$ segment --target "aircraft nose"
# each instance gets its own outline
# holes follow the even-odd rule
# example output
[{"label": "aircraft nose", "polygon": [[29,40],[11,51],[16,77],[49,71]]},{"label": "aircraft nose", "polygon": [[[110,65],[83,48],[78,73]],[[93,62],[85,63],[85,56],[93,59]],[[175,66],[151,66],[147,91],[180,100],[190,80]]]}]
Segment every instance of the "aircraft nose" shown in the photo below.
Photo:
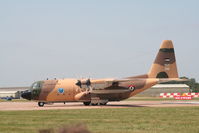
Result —
[{"label": "aircraft nose", "polygon": [[29,100],[31,100],[31,92],[30,91],[26,91],[22,93],[21,96],[23,98]]}]

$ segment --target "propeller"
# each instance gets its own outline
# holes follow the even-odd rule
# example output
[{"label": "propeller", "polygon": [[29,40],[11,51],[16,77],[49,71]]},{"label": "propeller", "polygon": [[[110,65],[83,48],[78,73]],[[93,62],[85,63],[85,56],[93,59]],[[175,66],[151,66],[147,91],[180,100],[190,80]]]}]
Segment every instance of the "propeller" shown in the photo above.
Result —
[{"label": "propeller", "polygon": [[91,86],[91,82],[90,79],[88,79],[85,81],[77,80],[76,85],[80,87],[81,89],[82,87],[82,85],[86,85],[87,89],[86,91],[91,92],[93,90]]},{"label": "propeller", "polygon": [[82,84],[80,80],[77,80],[77,81],[76,85],[80,87],[81,88],[82,88]]},{"label": "propeller", "polygon": [[88,87],[89,85],[90,87],[91,83],[90,79],[87,79],[85,83]]},{"label": "propeller", "polygon": [[89,78],[87,81],[86,79],[86,85],[88,89],[89,90],[86,90],[91,92],[93,90],[91,86],[91,82]]}]

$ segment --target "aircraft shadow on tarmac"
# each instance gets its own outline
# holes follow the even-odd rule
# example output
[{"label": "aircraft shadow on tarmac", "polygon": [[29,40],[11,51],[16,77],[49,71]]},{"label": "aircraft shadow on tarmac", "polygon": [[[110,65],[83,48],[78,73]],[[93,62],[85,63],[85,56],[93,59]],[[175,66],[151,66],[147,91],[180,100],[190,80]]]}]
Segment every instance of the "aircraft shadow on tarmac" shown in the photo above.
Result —
[{"label": "aircraft shadow on tarmac", "polygon": [[136,105],[122,104],[111,104],[105,105],[91,106],[85,106],[81,104],[67,105],[68,104],[58,105],[54,104],[48,105],[48,104],[43,107],[46,108],[44,107],[53,108],[57,107],[64,108],[68,108],[66,107],[70,108],[74,108],[72,107],[77,108],[89,108],[87,109],[92,108],[124,108],[139,107],[148,107],[144,105]]}]

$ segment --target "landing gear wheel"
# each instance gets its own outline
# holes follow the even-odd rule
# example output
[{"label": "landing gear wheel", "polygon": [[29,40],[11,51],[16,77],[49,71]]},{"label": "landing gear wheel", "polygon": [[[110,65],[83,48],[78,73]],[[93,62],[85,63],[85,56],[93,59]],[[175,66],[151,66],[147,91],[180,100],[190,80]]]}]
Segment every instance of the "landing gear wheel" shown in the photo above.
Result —
[{"label": "landing gear wheel", "polygon": [[41,107],[43,107],[45,103],[43,102],[38,102],[38,106]]},{"label": "landing gear wheel", "polygon": [[107,105],[107,101],[106,103],[100,103],[100,105]]},{"label": "landing gear wheel", "polygon": [[86,106],[88,106],[92,103],[90,102],[84,102],[82,103]]},{"label": "landing gear wheel", "polygon": [[99,103],[93,103],[90,105],[95,106],[99,105],[97,104]]}]

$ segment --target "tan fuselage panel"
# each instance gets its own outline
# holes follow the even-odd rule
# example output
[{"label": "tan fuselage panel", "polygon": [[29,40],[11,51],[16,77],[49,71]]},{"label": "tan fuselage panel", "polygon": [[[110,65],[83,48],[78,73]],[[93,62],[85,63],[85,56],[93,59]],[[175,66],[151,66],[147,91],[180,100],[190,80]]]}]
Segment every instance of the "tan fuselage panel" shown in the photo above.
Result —
[{"label": "tan fuselage panel", "polygon": [[81,91],[78,86],[75,85],[75,84],[77,80],[73,79],[69,79],[65,80],[57,80],[57,83],[53,86],[48,86],[50,87],[54,87],[52,88],[43,88],[45,91],[45,89],[49,89],[51,90],[49,93],[48,91],[44,100],[42,96],[45,94],[41,93],[40,100],[49,101],[72,101],[76,100],[74,98],[74,96],[77,94],[81,92]]}]

